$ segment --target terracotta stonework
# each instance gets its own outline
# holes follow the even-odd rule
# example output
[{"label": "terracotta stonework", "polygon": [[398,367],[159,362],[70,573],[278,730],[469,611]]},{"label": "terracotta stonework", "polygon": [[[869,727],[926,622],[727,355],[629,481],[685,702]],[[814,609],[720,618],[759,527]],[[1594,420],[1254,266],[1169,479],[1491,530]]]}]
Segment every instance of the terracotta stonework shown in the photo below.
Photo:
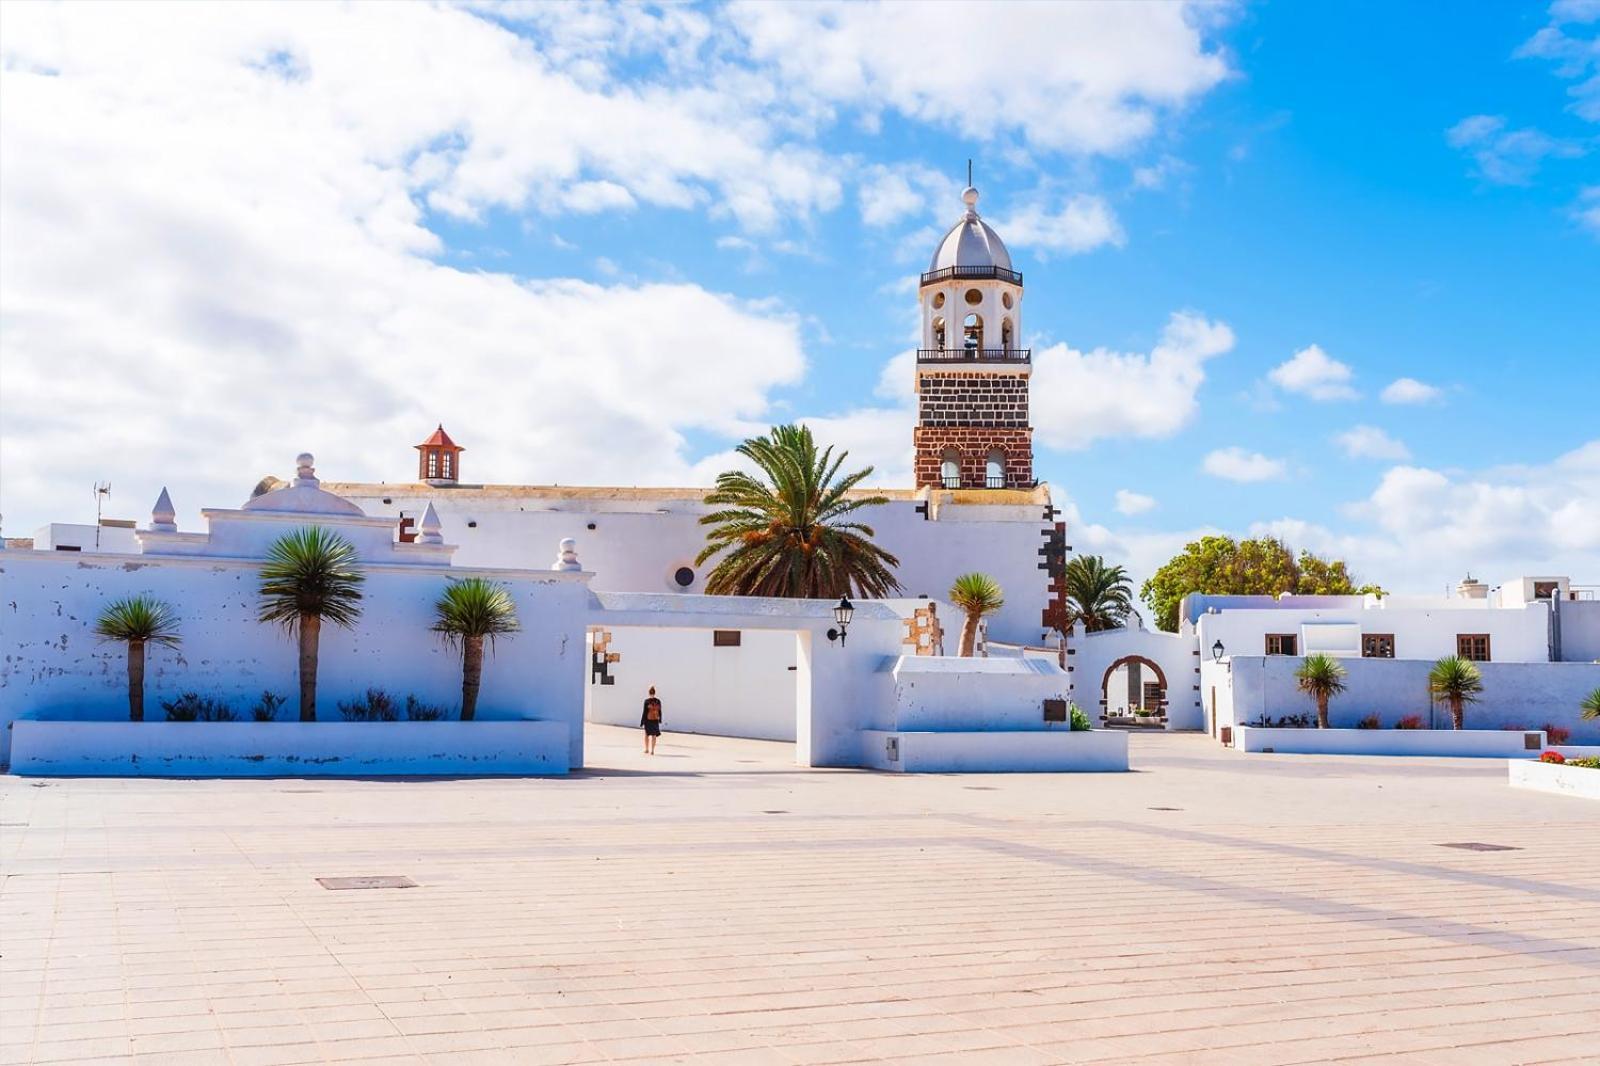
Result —
[{"label": "terracotta stonework", "polygon": [[914,429],[917,485],[942,486],[941,465],[946,453],[953,451],[960,455],[961,488],[986,488],[987,461],[992,451],[1000,451],[1005,457],[1005,488],[1029,487],[1033,484],[1031,428],[1003,428],[979,426],[919,426]]}]

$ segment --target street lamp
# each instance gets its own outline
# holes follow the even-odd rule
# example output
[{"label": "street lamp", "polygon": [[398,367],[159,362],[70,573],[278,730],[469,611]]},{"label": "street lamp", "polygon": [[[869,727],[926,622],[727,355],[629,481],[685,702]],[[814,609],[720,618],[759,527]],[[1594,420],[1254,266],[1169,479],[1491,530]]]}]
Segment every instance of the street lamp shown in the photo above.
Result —
[{"label": "street lamp", "polygon": [[1213,645],[1211,650],[1214,662],[1220,663],[1224,655],[1225,650],[1222,642],[1218,639]]},{"label": "street lamp", "polygon": [[848,626],[853,617],[854,609],[847,597],[842,596],[840,600],[833,610],[834,618],[838,625],[838,629],[830,628],[827,632],[827,637],[831,644],[836,638],[842,647],[845,642]]}]

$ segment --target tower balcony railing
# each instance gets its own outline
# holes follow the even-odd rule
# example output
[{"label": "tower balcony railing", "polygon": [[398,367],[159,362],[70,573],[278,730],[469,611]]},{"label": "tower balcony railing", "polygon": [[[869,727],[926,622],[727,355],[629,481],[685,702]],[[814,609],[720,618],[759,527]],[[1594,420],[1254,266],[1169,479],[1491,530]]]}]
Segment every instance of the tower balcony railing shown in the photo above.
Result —
[{"label": "tower balcony railing", "polygon": [[921,275],[921,284],[925,285],[951,279],[990,280],[999,280],[1019,285],[1023,282],[1023,273],[996,266],[954,266],[926,272]]},{"label": "tower balcony railing", "polygon": [[917,355],[918,364],[968,363],[1031,364],[1031,349],[961,347],[963,348],[919,349]]}]

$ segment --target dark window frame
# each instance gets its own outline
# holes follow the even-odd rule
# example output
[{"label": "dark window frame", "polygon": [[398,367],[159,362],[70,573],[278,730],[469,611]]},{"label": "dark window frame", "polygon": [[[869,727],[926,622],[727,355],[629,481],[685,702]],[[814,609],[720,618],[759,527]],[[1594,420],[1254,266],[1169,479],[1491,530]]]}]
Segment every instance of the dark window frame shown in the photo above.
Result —
[{"label": "dark window frame", "polygon": [[[1475,662],[1486,662],[1492,660],[1492,648],[1491,635],[1487,633],[1457,633],[1457,656]],[[1481,642],[1481,654],[1479,654],[1480,646],[1478,642]]]},{"label": "dark window frame", "polygon": [[742,630],[725,630],[713,630],[713,647],[740,647],[742,640]]},{"label": "dark window frame", "polygon": [[1298,634],[1288,633],[1266,633],[1264,644],[1264,654],[1270,656],[1294,656],[1298,654]]},{"label": "dark window frame", "polygon": [[1395,635],[1391,633],[1363,633],[1362,638],[1362,658],[1395,658]]}]

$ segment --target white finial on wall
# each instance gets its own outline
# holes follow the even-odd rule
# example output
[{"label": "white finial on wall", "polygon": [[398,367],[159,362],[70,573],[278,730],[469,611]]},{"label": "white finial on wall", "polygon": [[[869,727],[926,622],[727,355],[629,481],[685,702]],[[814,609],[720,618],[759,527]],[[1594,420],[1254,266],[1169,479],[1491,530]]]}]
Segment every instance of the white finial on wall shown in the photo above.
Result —
[{"label": "white finial on wall", "polygon": [[296,457],[296,475],[295,484],[316,487],[319,482],[315,475],[314,464],[314,456],[308,452],[303,452]]},{"label": "white finial on wall", "polygon": [[150,530],[162,532],[176,532],[175,509],[167,488],[163,487],[153,507],[151,517]]},{"label": "white finial on wall", "polygon": [[429,502],[419,525],[418,543],[434,545],[440,545],[444,543],[442,533],[442,524],[433,504]]},{"label": "white finial on wall", "polygon": [[576,551],[576,540],[572,538],[563,538],[560,542],[558,559],[550,568],[555,571],[582,572],[582,566],[578,559]]}]

